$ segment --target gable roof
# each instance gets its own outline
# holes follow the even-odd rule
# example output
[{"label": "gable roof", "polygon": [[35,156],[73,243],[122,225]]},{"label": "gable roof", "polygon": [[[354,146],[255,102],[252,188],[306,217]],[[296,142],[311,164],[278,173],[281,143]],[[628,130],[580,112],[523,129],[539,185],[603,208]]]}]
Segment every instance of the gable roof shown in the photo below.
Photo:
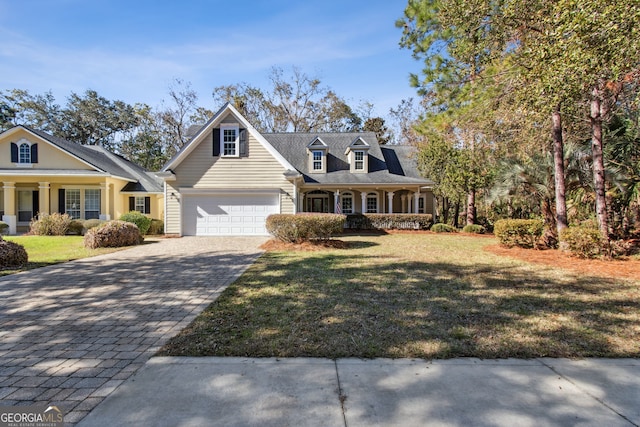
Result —
[{"label": "gable roof", "polygon": [[[21,128],[56,147],[82,162],[95,169],[97,172],[126,180],[133,184],[137,184],[140,191],[159,193],[163,191],[161,184],[145,169],[129,161],[123,157],[113,153],[100,146],[88,146],[75,143],[59,137],[54,136],[42,131],[37,130],[25,125],[19,125],[6,132],[11,132],[15,129]],[[39,170],[36,169],[28,171],[34,173],[40,172]],[[74,171],[64,171],[65,173],[74,174]]]},{"label": "gable roof", "polygon": [[[264,136],[303,176],[305,183],[334,184],[409,184],[429,186],[435,184],[431,180],[421,177],[414,160],[410,156],[411,147],[391,146],[380,146],[374,132],[346,132],[344,133],[265,133]],[[309,143],[319,138],[328,146],[327,173],[311,173],[309,169],[308,154],[307,148]],[[351,173],[347,155],[349,147],[353,148],[353,143],[361,140],[368,145],[368,173]]]},{"label": "gable roof", "polygon": [[162,168],[162,172],[166,172],[178,166],[203,140],[208,133],[217,126],[219,126],[222,121],[229,113],[232,114],[242,127],[246,128],[263,147],[287,170],[293,170],[295,169],[288,160],[265,139],[263,135],[254,128],[230,103],[226,103],[207,123],[203,125],[172,159]]}]

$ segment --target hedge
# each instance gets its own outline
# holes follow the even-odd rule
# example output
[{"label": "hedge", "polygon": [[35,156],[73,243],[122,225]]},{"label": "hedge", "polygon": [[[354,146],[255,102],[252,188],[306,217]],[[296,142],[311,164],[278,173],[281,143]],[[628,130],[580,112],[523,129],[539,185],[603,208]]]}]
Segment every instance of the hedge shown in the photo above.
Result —
[{"label": "hedge", "polygon": [[468,224],[463,227],[462,231],[466,233],[479,234],[485,234],[486,230],[484,226],[477,224]]},{"label": "hedge", "polygon": [[544,221],[537,219],[504,219],[496,221],[494,228],[494,233],[502,245],[509,247],[517,246],[524,248],[534,248],[538,240],[542,235],[544,227]]},{"label": "hedge", "polygon": [[266,224],[266,228],[268,232],[281,241],[298,243],[303,241],[314,240],[327,240],[338,234],[342,233],[345,221],[345,215],[335,214],[275,214],[267,217]]},{"label": "hedge", "polygon": [[34,235],[64,236],[69,231],[69,227],[73,219],[67,214],[53,213],[51,214],[40,214],[37,218],[33,218],[30,224],[30,233]]},{"label": "hedge", "polygon": [[131,246],[141,244],[144,239],[138,227],[133,223],[124,221],[114,220],[105,223],[97,227],[92,228],[85,233],[84,240],[84,247],[92,249],[106,247],[116,247]]},{"label": "hedge", "polygon": [[433,222],[433,218],[431,214],[350,214],[346,216],[346,223],[345,228],[371,230],[369,229],[382,230],[398,229],[403,230],[428,230]]},{"label": "hedge", "polygon": [[146,235],[152,223],[152,219],[137,211],[131,211],[120,216],[119,220],[135,224],[139,228],[141,235]]},{"label": "hedge", "polygon": [[450,225],[443,223],[436,223],[431,227],[431,231],[437,233],[456,233],[458,230],[454,227]]},{"label": "hedge", "polygon": [[604,253],[603,246],[602,236],[599,229],[589,226],[574,226],[561,230],[559,237],[561,243],[561,247],[565,247],[574,255],[581,258],[594,258]]}]

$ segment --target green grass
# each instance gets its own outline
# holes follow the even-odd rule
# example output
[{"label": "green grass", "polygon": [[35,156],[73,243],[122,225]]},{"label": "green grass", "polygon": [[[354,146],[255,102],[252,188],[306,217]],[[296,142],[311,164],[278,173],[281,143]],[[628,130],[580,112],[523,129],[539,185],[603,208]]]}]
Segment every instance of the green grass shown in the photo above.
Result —
[{"label": "green grass", "polygon": [[316,252],[288,251],[266,253],[191,324],[161,350],[159,355],[285,357],[303,356],[336,358],[341,357],[442,358],[472,356],[484,358],[575,357],[640,357],[640,282],[579,276],[571,272],[500,257],[481,249],[486,245],[495,243],[494,238],[431,234],[392,234],[380,236],[349,236],[342,239],[350,243],[350,249],[328,249]]},{"label": "green grass", "polygon": [[28,264],[18,269],[0,270],[0,276],[50,265],[112,252],[122,249],[119,248],[86,249],[83,244],[83,236],[2,236],[5,240],[12,241],[24,246],[28,256]]}]

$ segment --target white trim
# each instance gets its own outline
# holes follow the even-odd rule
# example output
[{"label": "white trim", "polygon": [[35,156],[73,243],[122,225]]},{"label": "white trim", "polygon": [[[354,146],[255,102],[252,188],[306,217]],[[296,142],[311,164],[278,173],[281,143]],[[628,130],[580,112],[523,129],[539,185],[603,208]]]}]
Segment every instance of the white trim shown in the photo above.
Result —
[{"label": "white trim", "polygon": [[232,113],[239,122],[242,127],[247,129],[251,134],[285,169],[295,171],[295,167],[282,156],[229,102],[212,117],[206,125],[201,128],[198,132],[176,156],[167,163],[161,172],[165,172],[178,166],[204,139],[207,134],[214,128],[219,125],[228,112]]},{"label": "white trim", "polygon": [[179,193],[186,196],[197,195],[270,195],[268,194],[277,195],[281,193],[281,188],[252,189],[228,189],[206,188],[192,188],[180,187],[178,189]]},{"label": "white trim", "polygon": [[[240,129],[238,123],[221,123],[220,128],[220,158],[237,158],[241,156],[239,154],[240,150]],[[233,142],[229,141],[230,142],[225,141],[224,136],[224,130],[233,130],[234,132],[235,138]],[[234,148],[234,154],[225,154],[225,143],[233,144]]]}]

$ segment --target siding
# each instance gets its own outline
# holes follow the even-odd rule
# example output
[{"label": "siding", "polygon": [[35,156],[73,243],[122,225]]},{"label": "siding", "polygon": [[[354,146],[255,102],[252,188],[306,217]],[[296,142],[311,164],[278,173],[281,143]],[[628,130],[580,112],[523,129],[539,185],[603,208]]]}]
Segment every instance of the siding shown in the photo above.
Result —
[{"label": "siding", "polygon": [[[207,134],[202,141],[174,170],[177,180],[167,183],[166,233],[180,233],[180,202],[171,196],[172,192],[179,193],[178,188],[213,189],[281,189],[280,201],[282,213],[294,213],[293,194],[294,186],[284,178],[285,169],[248,131],[248,156],[236,158],[213,157],[213,140],[212,133]],[[224,121],[235,121],[234,117],[230,115]]]}]

